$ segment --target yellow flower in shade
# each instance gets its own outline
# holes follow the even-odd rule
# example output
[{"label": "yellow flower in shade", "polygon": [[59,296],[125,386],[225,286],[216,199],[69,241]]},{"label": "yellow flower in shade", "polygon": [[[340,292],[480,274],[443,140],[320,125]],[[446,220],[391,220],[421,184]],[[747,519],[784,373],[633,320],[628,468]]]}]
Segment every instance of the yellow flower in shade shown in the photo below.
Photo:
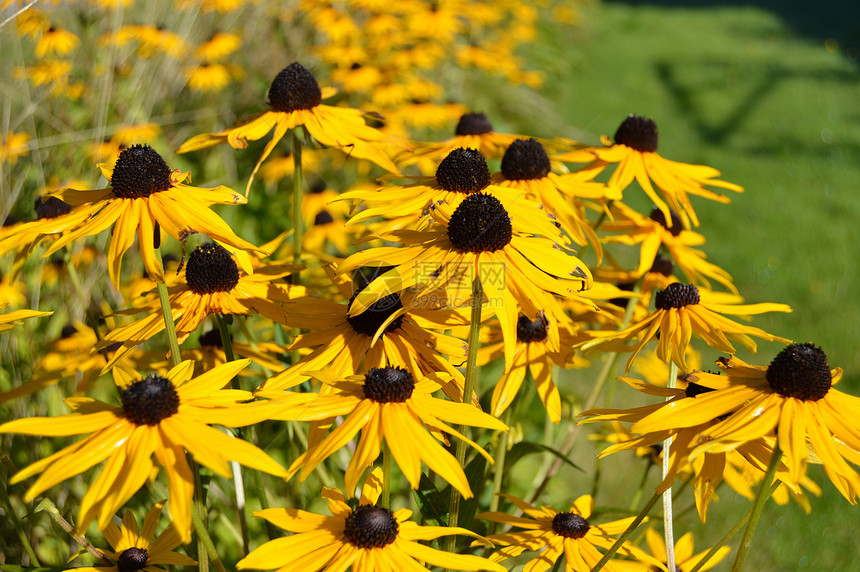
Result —
[{"label": "yellow flower in shade", "polygon": [[[43,312],[31,310],[18,310],[4,314],[0,313],[0,332],[8,330],[22,323],[19,320],[50,315],[54,312]],[[1,312],[5,307],[5,302],[0,307]]]},{"label": "yellow flower in shade", "polygon": [[684,357],[694,332],[710,346],[722,352],[733,354],[737,352],[729,340],[737,341],[754,353],[757,346],[750,336],[754,336],[771,341],[790,342],[784,338],[770,334],[760,329],[738,323],[726,318],[724,314],[743,316],[754,315],[772,311],[791,312],[791,308],[785,304],[765,303],[746,305],[734,304],[740,298],[734,295],[700,290],[693,285],[673,282],[655,295],[655,311],[640,321],[621,331],[608,333],[596,332],[597,338],[582,345],[584,350],[612,340],[628,340],[638,335],[639,339],[627,364],[627,372],[642,348],[659,334],[657,357],[667,363],[671,360],[683,371],[690,371]]},{"label": "yellow flower in shade", "polygon": [[320,515],[293,508],[272,508],[253,513],[279,527],[295,534],[270,541],[259,547],[237,564],[237,569],[255,569],[303,572],[329,571],[350,569],[356,572],[399,571],[425,570],[424,563],[455,570],[486,570],[505,572],[503,567],[479,556],[452,554],[418,543],[453,534],[467,535],[487,542],[471,531],[458,527],[421,526],[409,519],[413,512],[405,508],[394,511],[376,505],[382,490],[382,471],[377,469],[366,479],[356,510],[349,507],[342,491],[325,487],[321,496],[328,501],[332,516]]},{"label": "yellow flower in shade", "polygon": [[344,421],[322,440],[309,446],[309,450],[295,460],[289,470],[291,475],[301,470],[300,479],[305,479],[316,466],[349,442],[361,431],[361,437],[344,475],[346,491],[351,494],[364,471],[380,456],[383,439],[412,488],[418,489],[422,460],[433,471],[448,482],[466,498],[473,496],[465,473],[453,455],[446,451],[429,431],[449,433],[470,444],[492,464],[492,459],[479,445],[450,426],[445,422],[497,430],[508,430],[507,426],[469,403],[458,403],[432,397],[432,393],[442,388],[448,381],[443,373],[415,378],[409,370],[397,367],[370,368],[365,376],[348,376],[344,379],[320,371],[312,375],[326,386],[323,392],[310,402],[306,394],[289,394],[271,404],[283,403],[285,409],[282,414],[270,413],[270,419],[313,421],[333,420],[336,416],[344,416]]},{"label": "yellow flower in shade", "polygon": [[[208,243],[197,247],[189,256],[185,269],[185,280],[168,287],[168,297],[179,343],[183,342],[210,314],[237,315],[260,314],[276,322],[285,323],[285,313],[280,303],[290,299],[290,285],[273,283],[292,272],[293,266],[282,266],[260,269],[252,275],[241,273],[237,264],[226,249],[217,244]],[[135,322],[108,332],[95,349],[100,349],[116,343],[123,343],[105,367],[110,368],[136,346],[165,329],[159,296],[154,292],[138,306],[117,313],[134,314],[146,312],[146,316]],[[304,292],[299,286],[292,289]]]},{"label": "yellow flower in shade", "polygon": [[[468,325],[468,318],[461,312],[454,310],[435,310],[403,305],[398,294],[394,293],[380,300],[360,315],[350,316],[349,311],[354,299],[362,290],[364,277],[358,276],[355,283],[342,276],[333,280],[341,295],[349,301],[343,304],[315,296],[297,297],[285,303],[287,326],[311,331],[299,335],[289,349],[293,350],[312,349],[309,353],[287,369],[266,381],[259,389],[276,391],[293,387],[308,379],[309,372],[327,369],[332,376],[343,376],[364,373],[370,368],[394,365],[426,373],[445,370],[454,380],[444,386],[446,394],[453,399],[461,398],[462,394],[463,376],[455,366],[466,360],[466,345],[458,338],[440,333],[443,329]],[[450,355],[454,365],[445,357]]]},{"label": "yellow flower in shade", "polygon": [[105,554],[117,563],[113,567],[97,566],[72,568],[76,572],[127,572],[141,570],[145,572],[163,572],[161,565],[196,566],[197,562],[186,555],[173,551],[183,540],[174,525],[168,526],[160,535],[155,535],[158,522],[164,503],[164,500],[153,506],[144,517],[143,528],[139,529],[133,514],[130,510],[125,511],[120,528],[111,521],[102,532],[114,550]]},{"label": "yellow flower in shade", "polygon": [[171,170],[158,153],[147,145],[135,145],[124,150],[120,155],[112,172],[101,166],[103,175],[110,181],[110,187],[93,190],[62,189],[51,195],[76,208],[63,216],[21,225],[16,234],[0,241],[0,251],[4,250],[3,243],[19,234],[37,241],[43,235],[66,233],[54,242],[44,255],[49,256],[70,242],[79,238],[97,234],[113,226],[113,234],[108,255],[108,267],[111,280],[118,289],[122,259],[137,237],[145,268],[151,278],[163,281],[162,265],[155,255],[155,241],[160,239],[161,228],[175,239],[184,241],[192,234],[201,233],[230,247],[241,250],[258,250],[255,246],[237,236],[224,221],[209,209],[211,204],[244,204],[247,200],[224,186],[208,189],[189,186],[189,174]]},{"label": "yellow flower in shade", "polygon": [[76,49],[80,42],[79,38],[71,32],[50,26],[42,35],[35,47],[34,51],[37,58],[41,59],[49,55],[66,56]]},{"label": "yellow flower in shade", "polygon": [[[646,532],[646,543],[649,550],[654,559],[660,562],[659,568],[655,568],[653,561],[641,562],[618,560],[613,563],[615,568],[619,572],[655,572],[659,570],[668,570],[667,564],[666,543],[664,537],[652,528],[649,527]],[[694,542],[692,532],[687,532],[674,545],[675,570],[681,572],[693,569],[707,554],[710,550],[706,550],[694,555]],[[704,564],[698,569],[702,571],[710,570],[726,557],[731,549],[727,546],[723,546]]]},{"label": "yellow flower in shade", "polygon": [[298,62],[294,62],[282,70],[276,77],[269,90],[269,109],[250,118],[240,121],[235,127],[216,133],[198,135],[185,142],[177,150],[178,154],[205,148],[226,142],[236,149],[247,148],[247,142],[260,139],[274,129],[273,138],[266,146],[251,174],[246,190],[246,196],[261,164],[290,129],[302,126],[321,144],[340,149],[351,156],[369,160],[392,172],[398,172],[396,167],[381,148],[392,142],[389,136],[365,124],[362,111],[350,108],[328,106],[320,104],[325,95],[330,95],[330,89],[324,94],[313,75]]},{"label": "yellow flower in shade", "polygon": [[705,253],[692,247],[704,244],[705,238],[698,233],[685,229],[679,217],[672,210],[671,214],[672,222],[668,224],[661,210],[656,207],[647,218],[620,202],[612,204],[613,220],[604,222],[601,229],[609,233],[620,233],[602,237],[604,242],[631,245],[639,245],[640,250],[639,265],[635,273],[641,275],[654,268],[661,249],[665,250],[673,264],[677,264],[691,283],[710,288],[708,277],[718,282],[734,293],[738,293],[730,274],[721,268],[707,261]]},{"label": "yellow flower in shade", "polygon": [[[860,488],[860,476],[845,460],[857,464],[860,459],[860,424],[860,398],[843,393],[831,387],[841,379],[842,369],[829,370],[826,354],[819,348],[809,343],[787,345],[767,367],[750,365],[735,357],[718,360],[718,364],[726,375],[698,374],[700,384],[714,390],[699,396],[694,400],[683,400],[669,403],[634,425],[632,431],[643,433],[695,426],[722,416],[728,416],[698,433],[691,456],[733,450],[766,436],[774,435],[781,450],[788,475],[783,480],[790,484],[798,484],[804,476],[807,462],[821,463],[827,476],[846,499],[853,503]],[[809,446],[816,456],[810,456]]]},{"label": "yellow flower in shade", "polygon": [[462,114],[455,129],[455,136],[442,142],[434,143],[414,144],[412,151],[404,151],[394,159],[400,165],[409,165],[422,160],[428,160],[437,161],[449,155],[451,151],[460,148],[474,149],[478,151],[485,157],[493,159],[501,158],[507,148],[515,140],[523,137],[519,135],[498,133],[494,131],[492,123],[484,113],[477,112]]},{"label": "yellow flower in shade", "polygon": [[14,308],[17,308],[25,305],[27,301],[26,293],[27,289],[26,284],[18,280],[13,276],[4,276],[0,273],[0,310],[7,305]]},{"label": "yellow flower in shade", "polygon": [[[392,269],[383,273],[354,298],[349,315],[359,315],[371,305],[392,293],[404,292],[401,303],[406,307],[426,301],[462,308],[470,304],[473,280],[480,279],[488,306],[498,315],[504,335],[506,364],[513,361],[518,316],[522,314],[533,320],[555,304],[555,296],[574,298],[577,292],[591,287],[593,277],[585,264],[558,244],[559,231],[542,206],[523,199],[510,201],[504,194],[500,199],[494,194],[474,193],[462,200],[456,208],[444,202],[435,204],[428,218],[429,230],[400,230],[386,233],[382,238],[403,243],[404,246],[371,248],[350,256],[338,268],[339,274],[369,265],[392,265]],[[557,340],[557,321],[553,315],[545,313],[551,333]]]},{"label": "yellow flower in shade", "polygon": [[[558,155],[552,159],[573,162],[592,161],[582,169],[600,172],[610,165],[616,165],[607,185],[623,190],[635,179],[648,196],[661,211],[666,221],[671,221],[670,209],[678,213],[687,227],[690,220],[697,227],[699,222],[689,198],[691,194],[724,203],[730,202],[729,198],[706,187],[715,187],[742,193],[743,187],[716,178],[721,172],[708,166],[687,164],[665,159],[657,153],[658,141],[657,125],[653,120],[631,114],[620,125],[614,136],[614,144],[604,135],[601,139],[604,147],[590,147]],[[655,185],[661,194],[656,194]]]},{"label": "yellow flower in shade", "polygon": [[[561,556],[565,556],[565,571],[570,572],[589,572],[603,556],[598,548],[609,549],[614,543],[612,536],[622,533],[636,517],[632,517],[601,524],[592,524],[587,520],[593,512],[593,498],[589,495],[582,495],[574,501],[569,510],[564,512],[548,506],[535,507],[516,497],[504,493],[500,494],[525,513],[525,517],[516,517],[500,512],[479,513],[476,517],[519,528],[524,530],[488,536],[488,540],[503,547],[490,557],[496,563],[519,555],[526,551],[542,550],[537,556],[526,565],[525,570],[538,572],[550,569]],[[626,543],[617,551],[621,554],[636,558],[650,559],[642,551],[632,545]],[[615,561],[611,561],[604,569],[612,570]]]},{"label": "yellow flower in shade", "polygon": [[28,503],[49,488],[102,462],[107,461],[81,502],[78,530],[85,531],[93,519],[98,519],[99,528],[105,529],[116,511],[150,478],[154,468],[152,454],[167,474],[171,517],[183,543],[191,538],[191,515],[194,478],[186,459],[186,450],[199,462],[225,478],[232,475],[227,461],[232,461],[285,478],[286,471],[256,446],[212,428],[210,424],[239,427],[259,422],[265,417],[256,404],[240,404],[252,398],[250,392],[223,389],[237,373],[247,366],[250,360],[237,360],[216,368],[192,379],[193,361],[184,361],[169,371],[166,377],[151,375],[120,389],[122,405],[118,407],[92,399],[80,397],[65,399],[73,413],[55,418],[32,418],[15,420],[0,426],[0,433],[19,433],[44,436],[64,436],[89,433],[87,437],[20,471],[8,481],[14,484],[42,472],[24,496]]},{"label": "yellow flower in shade", "polygon": [[[512,363],[508,364],[495,386],[492,397],[490,410],[493,415],[499,417],[512,403],[528,373],[530,372],[538,392],[551,421],[558,424],[561,418],[561,401],[558,389],[552,378],[553,368],[584,367],[588,363],[576,354],[573,348],[578,339],[564,327],[559,328],[559,342],[553,349],[549,336],[545,314],[541,313],[535,321],[523,315],[519,316],[516,328],[516,347]],[[478,363],[482,365],[491,362],[503,354],[504,344],[503,335],[500,329],[492,329],[486,337],[485,342],[478,351]]]},{"label": "yellow flower in shade", "polygon": [[7,161],[12,165],[17,161],[17,157],[27,152],[30,138],[28,134],[23,133],[10,133],[0,140],[0,163]]}]

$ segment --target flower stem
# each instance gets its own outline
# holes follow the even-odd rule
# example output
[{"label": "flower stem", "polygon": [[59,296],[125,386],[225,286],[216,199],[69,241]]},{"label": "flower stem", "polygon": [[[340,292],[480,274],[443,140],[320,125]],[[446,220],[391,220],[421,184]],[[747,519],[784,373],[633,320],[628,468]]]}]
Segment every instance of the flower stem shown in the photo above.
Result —
[{"label": "flower stem", "polygon": [[662,496],[655,493],[650,499],[623,533],[618,537],[610,548],[603,556],[599,562],[591,569],[591,572],[597,572],[603,568],[642,522],[653,507]]},{"label": "flower stem", "polygon": [[[292,220],[293,232],[293,264],[297,265],[301,264],[302,242],[302,213],[301,209],[303,193],[302,147],[297,130],[293,128],[292,133],[292,150],[294,162],[293,191]],[[299,284],[299,271],[297,270],[291,275],[293,284]]]},{"label": "flower stem", "polygon": [[[670,485],[663,494],[664,535],[665,539],[667,559],[667,572],[675,572],[674,540],[673,523],[672,488]],[[670,450],[673,437],[669,437],[663,441],[662,462],[662,476],[665,481],[670,469],[671,457]],[[669,368],[669,376],[667,382],[667,387],[673,389],[677,387],[678,368],[674,361],[670,361]]]},{"label": "flower stem", "polygon": [[[505,464],[509,438],[509,431],[502,431],[499,439],[499,443],[494,455],[495,462],[492,494],[491,498],[489,511],[492,512],[498,511],[501,498],[498,493],[502,490],[502,486],[504,477]],[[510,426],[511,412],[510,406],[503,412],[501,420],[506,426]],[[488,531],[488,535],[494,534],[496,527],[496,521],[490,521]]]},{"label": "flower stem", "polygon": [[391,464],[391,453],[387,442],[383,441],[382,445],[383,467],[383,485],[381,499],[381,506],[385,508],[390,508],[391,490],[391,478],[390,474]]},{"label": "flower stem", "polygon": [[[168,296],[167,285],[163,282],[157,282],[157,288],[165,325],[170,351],[170,358],[172,367],[176,367],[181,361],[180,353],[176,331]],[[157,258],[161,259],[160,248],[155,250]]]},{"label": "flower stem", "polygon": [[[203,555],[208,555],[218,572],[227,572],[218,555],[217,551],[199,512],[196,505],[191,512],[193,525],[198,535],[198,558],[199,562],[198,567],[201,571],[208,570],[208,562]],[[200,546],[204,549],[200,551]]]},{"label": "flower stem", "polygon": [[771,486],[782,456],[782,452],[778,442],[775,442],[770,461],[755,500],[750,517],[732,567],[732,572],[737,572],[741,569],[752,542],[752,538],[758,522],[761,516],[765,503],[771,495],[764,492],[772,493]]},{"label": "flower stem", "polygon": [[[472,284],[470,329],[469,334],[467,360],[462,403],[471,403],[478,369],[477,362],[477,357],[479,342],[479,334],[483,303],[483,288],[479,276],[475,276]],[[455,528],[458,524],[458,520],[461,495],[452,485],[449,507],[449,526]],[[455,455],[458,465],[462,467],[465,465],[465,455],[466,443],[462,440],[457,440],[456,444]],[[451,553],[455,550],[456,538],[452,535],[446,538],[446,550]],[[467,426],[462,425],[457,428],[464,435],[468,430]]]},{"label": "flower stem", "polygon": [[729,532],[705,554],[705,555],[689,572],[697,572],[705,566],[710,560],[743,526],[747,521],[753,509],[749,509],[739,520]]}]

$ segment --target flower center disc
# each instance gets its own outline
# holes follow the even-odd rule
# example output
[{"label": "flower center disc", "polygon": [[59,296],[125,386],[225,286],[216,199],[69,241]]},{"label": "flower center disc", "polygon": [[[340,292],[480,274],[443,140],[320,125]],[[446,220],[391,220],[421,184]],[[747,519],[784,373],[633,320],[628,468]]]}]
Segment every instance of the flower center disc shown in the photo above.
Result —
[{"label": "flower center disc", "polygon": [[386,367],[384,368],[373,368],[365,375],[364,391],[365,397],[379,403],[399,403],[404,402],[411,397],[415,384],[413,376],[405,369],[397,367]]},{"label": "flower center disc", "polygon": [[171,186],[171,170],[162,157],[148,145],[134,145],[125,149],[120,153],[111,176],[111,186],[115,195],[121,198],[145,198],[157,192],[168,190]]},{"label": "flower center disc", "polygon": [[[373,337],[385,321],[393,314],[403,308],[399,294],[395,293],[386,296],[378,300],[360,314],[352,316],[347,315],[346,320],[355,331],[368,336]],[[391,332],[401,327],[403,317],[401,316],[392,321],[386,328],[384,332]],[[347,307],[347,313],[353,301],[361,290],[357,290],[352,296]]]},{"label": "flower center disc", "polygon": [[521,315],[518,320],[517,327],[517,336],[518,340],[525,343],[540,342],[546,340],[547,336],[547,325],[544,316],[539,316],[536,320],[532,321],[528,317]]},{"label": "flower center disc", "polygon": [[168,379],[158,375],[152,375],[128,386],[121,394],[122,405],[126,418],[138,425],[157,425],[160,421],[177,413],[180,400],[175,387]]},{"label": "flower center disc", "polygon": [[474,113],[467,113],[461,116],[456,127],[455,135],[459,136],[468,135],[482,135],[493,131],[493,126],[485,114],[480,112]]},{"label": "flower center disc", "polygon": [[555,515],[552,522],[552,528],[558,534],[565,537],[575,539],[582,538],[588,531],[590,527],[587,520],[576,514],[568,512],[562,512]]},{"label": "flower center disc", "polygon": [[698,290],[695,285],[691,284],[672,283],[664,290],[657,292],[655,299],[655,307],[658,309],[667,310],[673,308],[680,308],[689,305],[699,304],[700,299]]},{"label": "flower center disc", "polygon": [[38,220],[47,219],[52,219],[69,213],[74,207],[56,197],[49,197],[44,201],[40,198],[36,198],[34,206]]},{"label": "flower center disc", "polygon": [[223,348],[223,344],[220,330],[213,328],[198,337],[198,342],[201,347]]},{"label": "flower center disc", "polygon": [[542,144],[532,138],[527,140],[515,140],[506,151],[501,162],[501,170],[505,178],[509,180],[529,180],[545,178],[550,171],[551,166],[549,158]]},{"label": "flower center disc", "polygon": [[359,548],[365,549],[372,548],[382,548],[394,542],[399,531],[399,526],[391,511],[387,509],[371,505],[362,505],[353,511],[345,520],[344,536],[350,543]]},{"label": "flower center disc", "polygon": [[672,259],[660,254],[658,254],[655,258],[651,268],[650,267],[649,272],[659,273],[667,277],[672,276],[674,269],[674,263]]},{"label": "flower center disc", "polygon": [[490,171],[484,157],[478,150],[467,148],[459,148],[450,152],[440,163],[435,174],[438,185],[447,191],[468,194],[476,193],[487,187],[491,181]]},{"label": "flower center disc", "polygon": [[448,236],[452,244],[459,250],[473,253],[488,252],[500,250],[510,243],[513,235],[510,217],[500,201],[494,196],[482,193],[469,196],[463,200],[451,216],[448,226]]},{"label": "flower center disc", "polygon": [[326,210],[323,210],[316,214],[314,221],[314,226],[320,226],[334,222],[333,216]]},{"label": "flower center disc", "polygon": [[322,98],[321,90],[317,81],[309,71],[297,62],[294,62],[277,74],[270,87],[268,95],[269,102],[274,111],[289,112],[313,108],[321,104]]},{"label": "flower center disc", "polygon": [[832,385],[832,377],[826,355],[821,349],[810,343],[798,344],[794,343],[786,347],[776,356],[768,367],[766,373],[766,379],[773,390],[786,397],[792,397],[803,400],[817,401],[825,396]]},{"label": "flower center disc", "polygon": [[133,547],[125,550],[121,553],[117,562],[117,568],[119,572],[135,572],[143,569],[146,565],[148,557],[148,551],[145,549]]},{"label": "flower center disc", "polygon": [[672,235],[677,237],[683,230],[683,224],[680,218],[674,210],[670,210],[671,228],[668,225],[664,213],[658,208],[654,208],[649,216],[650,219],[661,224],[665,228],[670,231]]},{"label": "flower center disc", "polygon": [[656,152],[658,147],[658,129],[656,123],[651,119],[631,114],[621,123],[614,136],[615,143],[625,145],[641,152]]},{"label": "flower center disc", "polygon": [[214,243],[199,245],[190,255],[186,267],[186,282],[191,290],[200,295],[218,292],[228,292],[236,286],[239,280],[238,266],[225,248]]}]

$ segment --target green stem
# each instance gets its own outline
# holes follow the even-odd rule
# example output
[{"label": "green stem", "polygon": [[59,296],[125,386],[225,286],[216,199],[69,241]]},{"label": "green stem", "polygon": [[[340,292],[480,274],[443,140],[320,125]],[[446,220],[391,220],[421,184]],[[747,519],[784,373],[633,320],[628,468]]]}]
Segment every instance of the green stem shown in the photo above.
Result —
[{"label": "green stem", "polygon": [[655,493],[623,533],[618,537],[614,543],[601,559],[591,570],[591,572],[597,572],[603,568],[642,522],[653,507],[662,496]]},{"label": "green stem", "polygon": [[[297,265],[301,264],[302,242],[302,213],[301,209],[303,193],[302,146],[297,130],[293,128],[292,133],[292,149],[294,162],[292,218],[293,216],[293,263]],[[293,284],[299,284],[299,273],[297,269],[292,275]]]},{"label": "green stem", "polygon": [[750,547],[753,535],[767,499],[770,498],[771,494],[765,494],[765,491],[772,492],[771,485],[782,457],[782,453],[778,441],[774,443],[774,447],[768,467],[756,497],[752,510],[749,521],[734,561],[732,568],[732,572],[736,572],[740,571]]},{"label": "green stem", "polygon": [[30,565],[40,567],[41,565],[38,559],[26,533],[23,528],[9,497],[5,485],[0,488],[0,494],[2,494],[3,505],[5,506],[7,515],[11,520],[22,545],[30,560]]},{"label": "green stem", "polygon": [[385,508],[390,508],[391,490],[391,478],[390,474],[391,466],[391,453],[387,442],[383,441],[382,445],[383,465],[383,485],[381,499],[381,506]]},{"label": "green stem", "polygon": [[202,482],[202,478],[200,465],[191,458],[189,464],[194,476],[194,491],[192,513],[192,521],[195,529],[198,533],[197,540],[197,550],[198,570],[201,572],[209,572],[209,561],[208,556],[211,552],[206,540],[212,545],[212,541],[208,533],[208,511],[206,505],[205,493]]},{"label": "green stem", "polygon": [[747,521],[752,511],[752,508],[744,514],[729,532],[708,551],[705,555],[689,572],[697,572],[709,562],[710,560],[744,525]]},{"label": "green stem", "polygon": [[[670,485],[663,494],[664,535],[665,539],[667,559],[667,568],[668,572],[675,572],[674,540],[673,521],[672,488]],[[671,461],[671,454],[670,450],[673,437],[669,437],[663,441],[662,462],[662,477],[665,480],[669,473]],[[677,381],[678,369],[674,361],[670,361],[669,368],[669,376],[667,382],[667,387],[674,390],[677,386]]]},{"label": "green stem", "polygon": [[[179,345],[169,300],[167,288],[165,282],[157,282],[157,288],[165,325],[170,351],[170,358],[172,367],[178,366],[181,360]],[[156,255],[159,260],[161,259],[160,249],[155,249]]]},{"label": "green stem", "polygon": [[207,555],[218,572],[226,572],[226,569],[221,561],[213,542],[203,521],[196,505],[191,512],[193,525],[198,535],[198,569],[202,572],[208,571],[208,560],[204,557]]},{"label": "green stem", "polygon": [[[503,431],[499,438],[499,443],[494,456],[495,464],[493,469],[494,473],[492,494],[490,504],[489,511],[492,512],[498,511],[501,498],[499,493],[502,489],[507,451],[509,439],[509,431]],[[506,426],[510,426],[511,412],[510,406],[503,412],[501,420]],[[495,531],[497,523],[491,520],[489,526],[487,535],[492,535]]]},{"label": "green stem", "polygon": [[638,505],[641,500],[642,495],[644,491],[646,482],[652,466],[655,464],[649,457],[641,478],[639,485],[630,506],[631,511]]},{"label": "green stem", "polygon": [[[467,360],[463,394],[463,403],[471,403],[477,375],[477,357],[479,342],[479,334],[483,303],[483,288],[479,276],[475,276],[472,283],[470,331],[469,332]],[[452,485],[449,507],[449,526],[455,528],[458,524],[458,520],[461,495]],[[466,442],[458,439],[456,443],[455,455],[458,465],[462,467],[465,466],[465,458]],[[455,551],[456,536],[452,535],[446,538],[446,551],[451,552]],[[469,430],[465,425],[461,425],[457,428],[463,435]]]}]

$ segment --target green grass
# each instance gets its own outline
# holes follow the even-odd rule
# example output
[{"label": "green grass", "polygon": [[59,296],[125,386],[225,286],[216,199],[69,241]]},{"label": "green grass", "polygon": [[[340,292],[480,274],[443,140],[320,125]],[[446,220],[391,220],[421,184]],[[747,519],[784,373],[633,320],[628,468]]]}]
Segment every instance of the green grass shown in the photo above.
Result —
[{"label": "green grass", "polygon": [[[757,7],[674,7],[607,3],[586,8],[580,31],[552,35],[532,52],[533,60],[550,71],[544,93],[566,124],[578,127],[565,134],[593,144],[601,133],[611,135],[628,112],[653,117],[660,127],[660,154],[679,161],[708,164],[721,170],[725,179],[743,185],[747,190],[725,206],[694,199],[710,260],[728,270],[749,302],[783,302],[795,308],[793,313],[758,317],[754,324],[778,335],[819,344],[827,352],[831,364],[846,370],[840,390],[860,394],[860,295],[856,243],[860,196],[859,129],[860,75],[854,49],[823,41],[831,28],[835,38],[844,38],[849,14],[816,10],[814,21],[805,22],[804,4],[786,7],[784,16]],[[792,570],[813,567],[819,570],[860,570],[854,555],[859,516],[816,467],[811,474],[825,491],[808,517],[796,506],[767,506],[745,569]],[[676,523],[677,537],[691,526],[699,549],[718,539],[751,504],[730,490],[721,488],[720,501],[713,504],[706,529],[691,512]],[[598,505],[625,506],[641,474],[618,461],[602,468],[602,475],[623,474],[614,483],[602,485]],[[754,360],[765,365],[779,348],[779,344],[763,344]],[[539,126],[545,135],[559,135],[550,116]],[[679,506],[685,506],[693,500],[688,490]],[[583,477],[570,473],[572,479],[580,483]]]}]

